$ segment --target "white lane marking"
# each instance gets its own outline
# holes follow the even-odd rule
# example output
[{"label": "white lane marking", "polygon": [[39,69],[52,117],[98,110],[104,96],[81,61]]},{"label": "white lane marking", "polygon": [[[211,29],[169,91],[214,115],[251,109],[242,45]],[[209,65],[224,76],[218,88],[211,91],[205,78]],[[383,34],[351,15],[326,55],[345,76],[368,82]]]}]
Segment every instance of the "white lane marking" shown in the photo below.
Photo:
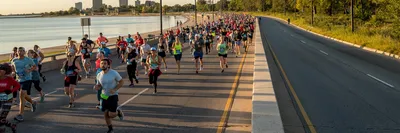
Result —
[{"label": "white lane marking", "polygon": [[[47,93],[45,93],[45,97],[46,96],[56,93],[58,90],[57,88],[57,90]],[[39,97],[37,97],[35,98],[31,99],[34,100],[41,98]]]},{"label": "white lane marking", "polygon": [[367,74],[368,76],[386,85],[392,88],[394,88],[394,86],[388,83],[384,82],[384,81],[373,76],[369,74]]},{"label": "white lane marking", "polygon": [[292,37],[295,37],[293,36],[295,35],[291,34]]},{"label": "white lane marking", "polygon": [[140,95],[149,89],[150,88],[147,88],[143,90],[128,100],[121,104],[118,108],[122,107],[123,106],[133,100]]},{"label": "white lane marking", "polygon": [[320,51],[320,52],[326,55],[330,55],[329,54],[321,50]]},{"label": "white lane marking", "polygon": [[306,44],[306,42],[302,40],[300,41],[305,44]]}]

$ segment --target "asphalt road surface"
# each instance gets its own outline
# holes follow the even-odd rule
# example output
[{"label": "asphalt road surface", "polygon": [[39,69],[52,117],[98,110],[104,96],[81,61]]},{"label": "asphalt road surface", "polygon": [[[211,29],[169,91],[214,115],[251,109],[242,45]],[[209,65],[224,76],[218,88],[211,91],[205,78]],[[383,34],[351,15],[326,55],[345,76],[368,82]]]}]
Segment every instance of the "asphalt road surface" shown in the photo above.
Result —
[{"label": "asphalt road surface", "polygon": [[[158,133],[216,133],[221,121],[221,117],[224,111],[228,111],[228,123],[220,128],[232,133],[249,133],[251,129],[251,100],[254,53],[251,49],[244,60],[243,58],[245,54],[236,58],[230,54],[228,59],[229,67],[223,74],[219,67],[219,59],[214,49],[211,54],[204,55],[204,70],[199,72],[199,74],[195,74],[194,64],[188,50],[185,50],[183,56],[181,66],[181,74],[177,75],[175,61],[173,57],[167,56],[168,69],[166,72],[162,69],[163,73],[159,78],[159,85],[157,95],[152,94],[153,90],[141,68],[139,83],[132,88],[128,88],[129,82],[127,77],[125,64],[120,64],[118,59],[114,58],[113,64],[113,68],[119,72],[124,79],[125,85],[119,90],[119,103],[125,114],[125,120],[120,121],[116,118],[113,122],[115,133],[131,133],[135,132]],[[21,133],[102,133],[108,130],[103,117],[103,113],[99,110],[95,109],[97,102],[96,93],[92,88],[94,84],[94,78],[84,79],[78,84],[76,91],[78,94],[75,108],[67,108],[68,104],[68,98],[64,95],[63,88],[63,77],[58,70],[49,72],[44,73],[49,81],[41,84],[45,92],[49,94],[46,98],[44,103],[40,103],[37,112],[33,113],[26,109],[25,114],[25,121],[18,124],[17,130]],[[236,89],[233,84],[237,78],[238,89],[233,105],[229,110],[225,110],[226,105],[232,89]],[[17,108],[14,107],[8,118],[11,119],[17,114]],[[33,97],[38,97],[37,91],[32,87]],[[238,71],[241,63],[246,70]],[[238,79],[235,75],[239,75]]]},{"label": "asphalt road surface", "polygon": [[[260,22],[261,32],[264,46],[267,53],[269,65],[276,65],[274,70],[271,70],[275,88],[277,92],[279,105],[286,133],[287,132],[309,132],[332,133],[367,133],[372,132],[376,133],[395,132],[400,132],[400,61],[375,53],[363,51],[362,48],[357,48],[317,36],[297,29],[282,22],[269,18],[263,17]],[[294,95],[297,95],[306,115],[301,113],[302,109],[294,98]],[[268,46],[270,45],[277,58],[275,60]],[[284,71],[279,71],[278,60]],[[292,86],[294,91],[290,91],[289,82]],[[285,80],[284,73],[288,76],[288,81]],[[310,123],[305,122],[310,119]]]}]

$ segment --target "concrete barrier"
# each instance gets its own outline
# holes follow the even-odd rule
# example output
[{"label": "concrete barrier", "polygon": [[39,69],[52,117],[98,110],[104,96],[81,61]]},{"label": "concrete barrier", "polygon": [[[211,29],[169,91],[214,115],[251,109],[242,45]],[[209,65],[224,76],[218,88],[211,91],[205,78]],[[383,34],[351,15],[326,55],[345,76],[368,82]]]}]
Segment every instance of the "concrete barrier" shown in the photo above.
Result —
[{"label": "concrete barrier", "polygon": [[252,133],[284,133],[283,125],[282,122],[275,93],[266,56],[260,33],[260,27],[258,24],[258,20],[257,18],[255,33],[255,47],[254,70],[253,85],[252,108]]}]

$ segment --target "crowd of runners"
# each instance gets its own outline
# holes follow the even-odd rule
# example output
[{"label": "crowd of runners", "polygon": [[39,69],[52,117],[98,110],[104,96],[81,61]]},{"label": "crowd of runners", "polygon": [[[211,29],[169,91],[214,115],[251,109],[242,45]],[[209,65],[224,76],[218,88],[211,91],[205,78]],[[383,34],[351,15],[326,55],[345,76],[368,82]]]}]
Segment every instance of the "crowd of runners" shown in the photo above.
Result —
[{"label": "crowd of runners", "polygon": [[[84,77],[94,79],[94,85],[93,89],[97,90],[97,97],[98,103],[95,107],[104,112],[105,121],[109,129],[108,133],[113,132],[112,119],[118,117],[123,120],[124,115],[120,107],[118,109],[118,90],[124,85],[124,81],[118,72],[112,69],[112,62],[117,62],[122,64],[126,64],[126,70],[129,80],[129,87],[133,87],[138,84],[141,70],[143,70],[143,78],[148,76],[148,81],[154,88],[154,94],[157,93],[158,82],[158,77],[164,72],[168,71],[167,61],[168,55],[174,57],[176,65],[177,71],[172,73],[180,74],[180,65],[184,48],[187,47],[189,53],[193,56],[194,68],[193,72],[197,74],[205,68],[203,54],[210,54],[213,50],[217,51],[217,57],[220,61],[221,74],[228,66],[228,54],[232,53],[233,56],[238,57],[241,55],[241,51],[247,52],[253,38],[255,17],[247,15],[239,15],[227,14],[222,16],[216,21],[205,21],[198,25],[190,27],[189,26],[183,27],[181,22],[177,29],[168,31],[158,37],[158,43],[152,46],[148,42],[149,40],[142,37],[140,33],[132,35],[128,34],[126,38],[121,36],[115,42],[111,42],[101,32],[94,42],[86,35],[79,41],[75,41],[69,36],[65,48],[65,52],[67,56],[60,71],[64,78],[64,93],[69,99],[68,107],[73,109],[76,96],[75,91],[75,87],[82,78],[81,74],[84,73]],[[23,47],[15,47],[10,57],[9,63],[0,64],[0,102],[10,104],[19,105],[19,113],[14,119],[18,121],[23,121],[24,108],[29,107],[33,113],[37,108],[37,102],[30,97],[32,84],[40,95],[40,102],[45,101],[45,94],[40,86],[40,82],[45,82],[46,78],[41,72],[44,54],[36,44],[31,50],[27,50]],[[109,47],[114,45],[117,50],[115,55]],[[16,101],[19,93],[19,103]],[[93,55],[96,60],[92,63]],[[8,107],[2,105],[3,110]]]}]

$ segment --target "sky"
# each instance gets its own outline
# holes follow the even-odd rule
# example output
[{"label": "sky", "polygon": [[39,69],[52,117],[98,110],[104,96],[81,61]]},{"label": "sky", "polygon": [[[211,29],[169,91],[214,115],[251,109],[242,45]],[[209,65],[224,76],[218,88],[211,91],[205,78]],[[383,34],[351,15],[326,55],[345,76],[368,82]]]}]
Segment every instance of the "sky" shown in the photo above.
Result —
[{"label": "sky", "polygon": [[[9,14],[13,14],[34,13],[48,12],[52,11],[67,10],[71,7],[74,7],[76,2],[82,2],[83,4],[83,8],[91,8],[92,6],[92,0],[0,0],[0,14],[6,15]],[[178,4],[183,5],[189,3],[194,3],[194,0],[163,0],[163,5],[173,5]],[[103,3],[109,5],[115,6],[119,6],[119,0],[103,0]],[[135,1],[136,0],[128,0],[129,5],[134,5]],[[142,3],[143,3],[147,0],[140,0],[141,2]],[[159,0],[154,1],[159,2]]]}]

